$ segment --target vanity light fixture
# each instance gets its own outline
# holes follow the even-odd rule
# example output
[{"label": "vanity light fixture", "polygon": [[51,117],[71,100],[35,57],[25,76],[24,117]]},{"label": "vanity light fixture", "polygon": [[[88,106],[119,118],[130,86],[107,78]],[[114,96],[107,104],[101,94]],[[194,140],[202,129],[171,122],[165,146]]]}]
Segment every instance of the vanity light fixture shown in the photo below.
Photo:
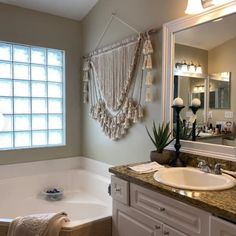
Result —
[{"label": "vanity light fixture", "polygon": [[212,0],[212,4],[215,5],[219,5],[227,3],[233,1],[231,0]]},{"label": "vanity light fixture", "polygon": [[200,64],[195,64],[191,61],[192,62],[188,64],[188,62],[187,64],[185,60],[182,62],[177,62],[175,65],[176,69],[181,72],[184,73],[189,73],[202,74],[202,68]]},{"label": "vanity light fixture", "polygon": [[202,5],[202,1],[200,0],[188,0],[188,4],[186,9],[185,12],[187,14],[193,15],[191,14],[197,14],[203,11],[204,10]]}]

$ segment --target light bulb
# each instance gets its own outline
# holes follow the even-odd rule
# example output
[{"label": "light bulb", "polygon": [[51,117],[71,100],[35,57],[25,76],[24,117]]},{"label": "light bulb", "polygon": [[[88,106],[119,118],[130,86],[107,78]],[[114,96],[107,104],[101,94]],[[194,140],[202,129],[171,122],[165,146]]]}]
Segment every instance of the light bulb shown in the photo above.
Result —
[{"label": "light bulb", "polygon": [[202,5],[202,1],[200,0],[188,0],[188,4],[186,9],[185,12],[187,14],[196,14],[202,12],[204,10]]}]

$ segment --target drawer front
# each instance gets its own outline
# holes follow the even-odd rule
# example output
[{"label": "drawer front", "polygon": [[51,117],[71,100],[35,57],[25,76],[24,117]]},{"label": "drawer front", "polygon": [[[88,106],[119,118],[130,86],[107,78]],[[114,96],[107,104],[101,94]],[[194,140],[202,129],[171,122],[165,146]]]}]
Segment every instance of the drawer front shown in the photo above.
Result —
[{"label": "drawer front", "polygon": [[188,205],[158,193],[134,184],[130,184],[130,202],[131,206],[145,213],[162,221],[162,222],[172,226],[191,236],[209,236],[209,220],[210,214],[197,208]]},{"label": "drawer front", "polygon": [[126,181],[116,177],[117,176],[111,176],[111,193],[113,200],[115,200],[128,205],[129,203],[129,182]]}]

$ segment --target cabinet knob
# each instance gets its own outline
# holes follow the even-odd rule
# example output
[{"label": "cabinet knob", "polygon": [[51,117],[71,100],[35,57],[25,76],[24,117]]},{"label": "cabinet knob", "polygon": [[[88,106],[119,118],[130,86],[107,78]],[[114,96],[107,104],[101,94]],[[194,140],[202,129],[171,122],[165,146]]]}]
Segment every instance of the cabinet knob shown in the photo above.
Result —
[{"label": "cabinet knob", "polygon": [[169,232],[168,231],[164,231],[163,234],[165,235],[169,235]]},{"label": "cabinet knob", "polygon": [[117,187],[113,190],[115,190],[115,192],[121,192],[121,188]]},{"label": "cabinet knob", "polygon": [[155,229],[158,230],[161,228],[160,226],[156,225],[155,224]]},{"label": "cabinet knob", "polygon": [[160,207],[157,209],[161,212],[165,211],[165,208],[164,207]]}]

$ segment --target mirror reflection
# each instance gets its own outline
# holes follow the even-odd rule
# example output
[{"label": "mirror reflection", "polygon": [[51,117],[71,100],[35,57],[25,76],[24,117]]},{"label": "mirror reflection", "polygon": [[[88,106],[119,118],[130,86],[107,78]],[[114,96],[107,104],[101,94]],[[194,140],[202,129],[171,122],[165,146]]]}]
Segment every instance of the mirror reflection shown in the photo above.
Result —
[{"label": "mirror reflection", "polygon": [[[195,119],[197,123],[196,130],[196,141],[234,146],[236,146],[236,130],[234,130],[236,110],[236,92],[236,68],[235,64],[236,60],[236,28],[234,25],[236,21],[236,13],[228,16],[175,33],[175,57],[174,80],[174,98],[181,97],[184,101],[185,108],[181,111],[182,125],[183,133],[188,134],[192,133],[192,124]],[[197,116],[194,116],[190,108],[191,102],[194,98],[199,98],[201,105],[197,112]],[[190,135],[186,135],[181,138],[192,140]]]}]

